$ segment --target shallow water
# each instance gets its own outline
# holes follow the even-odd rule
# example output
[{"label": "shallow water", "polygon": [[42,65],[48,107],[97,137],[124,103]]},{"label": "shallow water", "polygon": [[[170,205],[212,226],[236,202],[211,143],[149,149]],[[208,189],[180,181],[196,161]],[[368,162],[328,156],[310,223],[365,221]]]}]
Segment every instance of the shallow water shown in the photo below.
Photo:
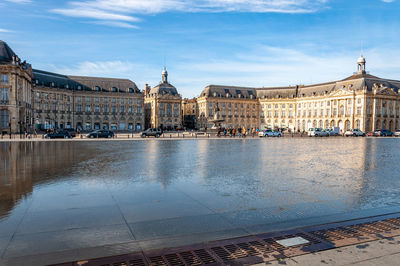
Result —
[{"label": "shallow water", "polygon": [[[388,138],[361,138],[297,139],[284,138],[279,139],[213,140],[157,140],[121,142],[58,142],[0,143],[0,250],[5,257],[30,253],[35,254],[75,248],[186,236],[191,236],[191,242],[243,235],[349,218],[354,216],[370,215],[399,210],[400,202],[400,139]],[[44,237],[48,240],[46,246],[34,244]]]}]

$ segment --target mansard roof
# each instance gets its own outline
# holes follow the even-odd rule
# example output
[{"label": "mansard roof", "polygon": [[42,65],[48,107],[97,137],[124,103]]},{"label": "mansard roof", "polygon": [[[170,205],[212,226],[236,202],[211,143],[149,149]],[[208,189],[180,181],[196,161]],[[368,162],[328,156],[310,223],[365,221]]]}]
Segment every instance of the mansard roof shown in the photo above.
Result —
[{"label": "mansard roof", "polygon": [[99,91],[112,91],[112,88],[116,88],[116,92],[128,92],[127,89],[132,88],[134,93],[140,93],[140,91],[137,87],[135,83],[127,79],[106,78],[98,77],[76,76],[70,76],[34,69],[33,71],[34,77],[33,79],[36,86],[52,87],[57,88],[73,90],[91,91],[98,87]]},{"label": "mansard roof", "polygon": [[216,97],[237,98],[246,98],[255,99],[257,95],[256,93],[256,89],[255,88],[247,87],[231,86],[215,85],[207,85],[200,95],[200,97],[206,96],[207,97]]}]

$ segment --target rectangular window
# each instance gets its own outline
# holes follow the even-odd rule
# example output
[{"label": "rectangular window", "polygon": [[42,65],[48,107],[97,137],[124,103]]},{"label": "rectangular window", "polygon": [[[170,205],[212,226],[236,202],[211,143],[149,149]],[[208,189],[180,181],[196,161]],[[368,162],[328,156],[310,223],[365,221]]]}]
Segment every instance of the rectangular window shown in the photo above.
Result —
[{"label": "rectangular window", "polygon": [[83,105],[79,104],[77,106],[77,112],[82,112],[82,106]]},{"label": "rectangular window", "polygon": [[0,77],[0,83],[7,84],[8,84],[9,80],[9,79],[8,75],[2,74]]},{"label": "rectangular window", "polygon": [[90,105],[86,105],[86,112],[90,112],[91,110],[91,106]]},{"label": "rectangular window", "polygon": [[129,99],[129,104],[132,105],[133,103],[133,99]]},{"label": "rectangular window", "polygon": [[141,108],[139,105],[137,108],[137,114],[140,115],[141,113]]},{"label": "rectangular window", "polygon": [[107,104],[106,106],[105,104],[104,108],[104,112],[107,113],[108,113],[109,110],[107,109],[109,109]]},{"label": "rectangular window", "polygon": [[125,99],[120,99],[120,103],[123,104],[125,104]]},{"label": "rectangular window", "polygon": [[101,106],[97,105],[95,107],[95,112],[100,112],[100,107]]},{"label": "rectangular window", "polygon": [[361,115],[361,107],[357,107],[357,115]]},{"label": "rectangular window", "polygon": [[133,110],[133,107],[131,106],[129,106],[128,111],[129,114],[132,114]]},{"label": "rectangular window", "polygon": [[9,102],[9,89],[7,88],[0,88],[0,104],[8,104]]},{"label": "rectangular window", "polygon": [[88,103],[91,102],[91,99],[87,97],[86,99],[86,103],[87,101]]},{"label": "rectangular window", "polygon": [[104,98],[104,103],[108,103],[108,98]]},{"label": "rectangular window", "polygon": [[121,106],[120,108],[120,112],[123,113],[125,112],[125,106]]},{"label": "rectangular window", "polygon": [[81,102],[81,97],[77,97],[77,102]]},{"label": "rectangular window", "polygon": [[114,104],[112,107],[112,113],[116,113],[117,112],[117,108]]}]

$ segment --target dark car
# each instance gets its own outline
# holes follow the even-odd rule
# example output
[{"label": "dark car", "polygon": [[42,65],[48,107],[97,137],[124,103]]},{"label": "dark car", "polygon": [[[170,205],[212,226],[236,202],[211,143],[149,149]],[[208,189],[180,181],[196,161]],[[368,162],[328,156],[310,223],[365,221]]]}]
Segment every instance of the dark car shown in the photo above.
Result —
[{"label": "dark car", "polygon": [[57,130],[54,132],[48,133],[44,135],[44,137],[49,139],[62,138],[72,138],[71,134],[67,131],[63,130]]},{"label": "dark car", "polygon": [[392,136],[394,135],[393,132],[389,131],[385,129],[380,129],[382,130],[377,130],[374,132],[374,136]]},{"label": "dark car", "polygon": [[66,128],[62,130],[66,131],[70,133],[69,134],[73,137],[76,137],[77,132],[76,131],[74,128]]},{"label": "dark car", "polygon": [[143,138],[151,136],[158,138],[159,137],[163,134],[162,130],[158,128],[150,128],[142,132],[141,137]]},{"label": "dark car", "polygon": [[97,130],[92,132],[91,132],[86,135],[87,138],[110,138],[114,137],[114,133],[112,131],[106,130]]}]

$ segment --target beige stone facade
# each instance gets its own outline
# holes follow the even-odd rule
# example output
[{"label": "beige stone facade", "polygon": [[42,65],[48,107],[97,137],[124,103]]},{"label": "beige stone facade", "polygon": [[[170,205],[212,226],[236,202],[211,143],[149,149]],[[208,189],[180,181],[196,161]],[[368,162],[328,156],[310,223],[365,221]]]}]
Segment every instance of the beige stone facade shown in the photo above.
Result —
[{"label": "beige stone facade", "polygon": [[24,61],[23,63],[4,42],[0,41],[0,51],[2,51],[0,58],[0,133],[3,134],[11,132],[23,132],[30,129],[32,126],[33,119],[32,104],[32,67]]},{"label": "beige stone facade", "polygon": [[35,127],[39,129],[58,128],[76,128],[82,131],[89,131],[99,129],[109,129],[115,131],[141,131],[144,126],[144,102],[143,95],[133,82],[129,80],[119,79],[87,77],[73,76],[66,76],[37,70],[33,70],[35,75],[34,98],[35,122]]},{"label": "beige stone facade", "polygon": [[245,127],[249,129],[260,126],[259,108],[259,102],[256,96],[256,90],[253,88],[248,88],[228,86],[224,86],[208,85],[197,99],[199,111],[198,122],[198,126],[201,128],[210,128],[214,126],[211,120],[213,120],[217,106],[218,106],[221,115],[220,119],[224,120],[221,124],[222,127],[231,128]]},{"label": "beige stone facade", "polygon": [[393,131],[400,128],[399,110],[400,106],[400,81],[378,78],[367,73],[365,69],[366,63],[365,58],[360,57],[357,63],[358,71],[353,75],[343,80],[312,85],[303,86],[268,88],[251,88],[211,85],[206,87],[198,99],[199,113],[198,119],[200,127],[210,127],[214,109],[217,102],[224,121],[221,125],[225,127],[267,128],[284,129],[294,131],[306,131],[310,128],[315,127],[327,128],[331,126],[338,127],[343,131],[347,129],[357,128],[367,132],[379,129],[387,129]]},{"label": "beige stone facade", "polygon": [[183,127],[182,126],[182,113],[181,109],[182,97],[178,93],[176,88],[168,82],[168,74],[165,68],[162,73],[162,82],[156,86],[150,89],[147,85],[144,98],[145,106],[145,121],[146,128],[160,128],[169,130]]},{"label": "beige stone facade", "polygon": [[199,109],[198,108],[197,100],[196,98],[188,99],[186,98],[182,100],[182,107],[181,105],[182,113],[182,119],[183,127],[187,129],[192,129],[196,128],[197,122],[198,113]]},{"label": "beige stone facade", "polygon": [[61,128],[75,128],[81,131],[89,131],[97,129],[110,129],[116,131],[141,131],[144,127],[144,94],[139,90],[134,82],[126,79],[121,79],[75,76],[68,76],[34,69],[28,64],[20,60],[5,42],[0,41],[0,133],[18,133]]}]

